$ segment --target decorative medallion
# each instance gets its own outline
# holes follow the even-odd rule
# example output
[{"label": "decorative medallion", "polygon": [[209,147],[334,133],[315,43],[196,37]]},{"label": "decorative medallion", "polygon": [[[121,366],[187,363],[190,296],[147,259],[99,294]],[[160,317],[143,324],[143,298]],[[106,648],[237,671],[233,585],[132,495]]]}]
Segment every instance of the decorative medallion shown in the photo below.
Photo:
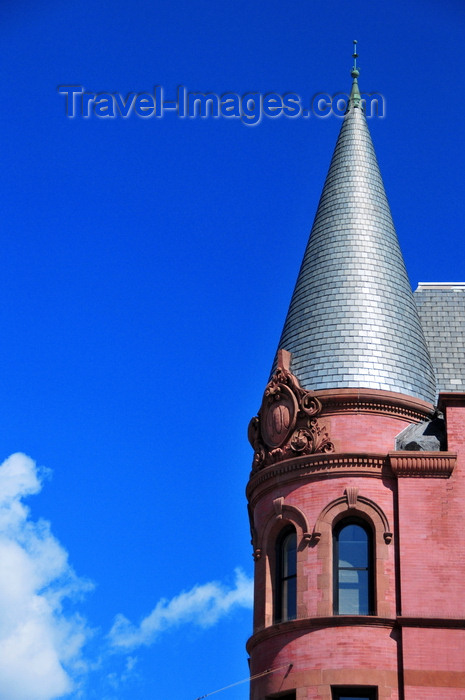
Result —
[{"label": "decorative medallion", "polygon": [[320,425],[315,417],[321,412],[322,404],[312,392],[305,391],[290,370],[291,354],[284,350],[279,350],[277,367],[265,390],[260,411],[250,422],[248,436],[255,453],[253,464],[253,470],[259,469],[270,464],[297,456],[321,452],[333,452],[334,448],[324,427]]},{"label": "decorative medallion", "polygon": [[280,377],[277,372],[271,381],[268,385],[265,391],[260,411],[261,431],[262,438],[266,446],[271,449],[281,446],[286,440],[295,427],[297,417],[298,407],[296,397],[288,386],[280,381]]}]

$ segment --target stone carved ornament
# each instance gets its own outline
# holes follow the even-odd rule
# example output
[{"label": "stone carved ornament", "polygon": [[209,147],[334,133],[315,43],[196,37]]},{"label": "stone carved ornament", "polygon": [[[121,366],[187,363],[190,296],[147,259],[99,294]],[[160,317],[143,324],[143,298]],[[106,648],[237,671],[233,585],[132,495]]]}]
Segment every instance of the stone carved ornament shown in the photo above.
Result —
[{"label": "stone carved ornament", "polygon": [[276,462],[303,455],[333,452],[334,447],[325,428],[320,425],[316,417],[321,411],[322,405],[312,392],[305,391],[290,370],[291,354],[285,350],[279,350],[277,367],[265,390],[260,411],[250,422],[248,432],[249,440],[254,450],[252,470],[257,470]]}]

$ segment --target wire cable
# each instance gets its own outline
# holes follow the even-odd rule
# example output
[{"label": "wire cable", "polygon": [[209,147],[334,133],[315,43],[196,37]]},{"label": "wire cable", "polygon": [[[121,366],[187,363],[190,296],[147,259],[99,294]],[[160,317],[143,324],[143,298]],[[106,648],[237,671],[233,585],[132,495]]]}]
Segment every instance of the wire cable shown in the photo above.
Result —
[{"label": "wire cable", "polygon": [[288,674],[294,664],[290,663],[292,664],[287,664],[271,669],[262,672],[246,678],[224,687],[206,694],[198,697],[196,700],[202,700],[214,694],[218,693],[246,682],[251,681],[268,674],[273,673],[284,668],[288,668]]}]

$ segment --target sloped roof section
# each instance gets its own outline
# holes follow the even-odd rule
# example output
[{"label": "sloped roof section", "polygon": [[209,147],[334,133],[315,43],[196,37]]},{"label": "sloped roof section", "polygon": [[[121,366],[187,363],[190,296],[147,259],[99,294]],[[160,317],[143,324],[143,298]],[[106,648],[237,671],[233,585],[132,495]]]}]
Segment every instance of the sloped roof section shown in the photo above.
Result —
[{"label": "sloped roof section", "polygon": [[306,390],[352,387],[381,389],[398,392],[434,403],[436,391],[434,373],[392,219],[376,157],[361,105],[352,98],[341,128],[287,316],[279,345],[292,353],[292,370]]},{"label": "sloped roof section", "polygon": [[414,295],[435,371],[438,391],[451,392],[465,392],[465,283],[419,283]]}]

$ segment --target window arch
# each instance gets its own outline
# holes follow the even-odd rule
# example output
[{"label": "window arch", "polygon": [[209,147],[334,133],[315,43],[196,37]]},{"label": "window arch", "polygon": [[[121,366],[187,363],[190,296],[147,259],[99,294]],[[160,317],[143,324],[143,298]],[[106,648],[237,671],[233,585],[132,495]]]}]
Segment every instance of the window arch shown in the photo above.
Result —
[{"label": "window arch", "polygon": [[294,526],[287,526],[279,534],[276,541],[276,557],[274,621],[275,623],[283,621],[295,619],[297,612],[297,535]]},{"label": "window arch", "polygon": [[357,518],[346,518],[339,522],[333,530],[333,614],[363,615],[375,615],[374,593],[373,532],[366,522]]}]

